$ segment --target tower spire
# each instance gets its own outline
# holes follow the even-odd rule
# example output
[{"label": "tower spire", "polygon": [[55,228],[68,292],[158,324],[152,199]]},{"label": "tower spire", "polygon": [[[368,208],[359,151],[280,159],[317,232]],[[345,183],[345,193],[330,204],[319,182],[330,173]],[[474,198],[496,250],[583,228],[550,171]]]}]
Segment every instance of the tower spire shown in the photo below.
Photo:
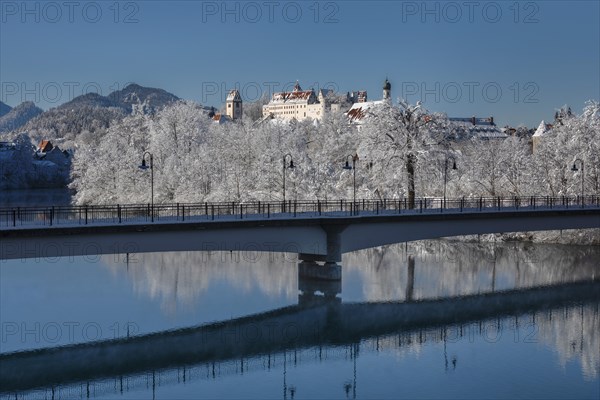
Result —
[{"label": "tower spire", "polygon": [[383,86],[383,99],[385,100],[389,100],[391,97],[391,85],[387,77],[387,75]]}]

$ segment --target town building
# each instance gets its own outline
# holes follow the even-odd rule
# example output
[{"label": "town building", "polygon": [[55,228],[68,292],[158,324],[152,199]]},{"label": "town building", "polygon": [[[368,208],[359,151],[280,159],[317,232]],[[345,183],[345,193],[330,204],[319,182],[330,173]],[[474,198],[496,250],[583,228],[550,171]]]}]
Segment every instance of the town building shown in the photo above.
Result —
[{"label": "town building", "polygon": [[540,144],[543,139],[543,137],[548,135],[547,134],[552,130],[553,126],[552,124],[546,124],[544,120],[542,120],[539,125],[532,137],[532,152],[535,153]]},{"label": "town building", "polygon": [[297,81],[292,91],[288,92],[279,92],[273,93],[270,102],[263,106],[263,117],[269,117],[288,121],[295,120],[300,121],[309,118],[315,120],[320,120],[324,117],[326,110],[326,96],[328,92],[324,90],[319,90],[317,95],[313,89],[307,90],[303,90]]},{"label": "town building", "polygon": [[54,147],[50,141],[48,140],[43,140],[38,144],[37,151],[39,153],[46,153],[50,152],[53,148]]},{"label": "town building", "polygon": [[[382,100],[374,101],[367,101],[367,91],[359,91],[357,96],[351,107],[346,114],[351,124],[355,125],[359,130],[368,118],[366,118],[374,109],[382,107],[385,104],[391,104],[391,85],[387,78],[386,79],[383,85],[383,93]],[[354,100],[355,99],[351,94],[350,99]]]},{"label": "town building", "polygon": [[243,112],[243,108],[242,99],[240,94],[238,90],[234,89],[235,90],[230,90],[226,99],[226,109],[225,114],[229,119],[234,120],[238,120],[242,119]]},{"label": "town building", "polygon": [[227,98],[226,97],[225,112],[223,113],[217,113],[214,107],[210,109],[208,116],[213,120],[213,122],[220,125],[229,122],[237,120],[241,120],[243,116],[243,102],[240,94],[237,88],[229,91]]},{"label": "town building", "polygon": [[450,137],[455,140],[461,140],[475,138],[484,140],[505,139],[509,136],[505,132],[496,125],[493,117],[478,118],[474,116],[469,118],[453,117],[448,118],[451,124],[451,133]]}]

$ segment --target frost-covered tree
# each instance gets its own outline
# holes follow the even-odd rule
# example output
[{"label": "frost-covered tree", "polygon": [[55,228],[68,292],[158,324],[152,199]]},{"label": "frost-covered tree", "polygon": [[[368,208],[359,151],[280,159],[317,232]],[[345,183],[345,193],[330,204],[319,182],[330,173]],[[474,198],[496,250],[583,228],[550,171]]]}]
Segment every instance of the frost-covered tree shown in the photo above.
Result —
[{"label": "frost-covered tree", "polygon": [[28,188],[34,179],[34,172],[33,163],[34,149],[31,140],[27,134],[24,133],[17,136],[14,140],[14,148],[5,150],[0,153],[0,189],[17,189]]},{"label": "frost-covered tree", "polygon": [[584,170],[585,176],[584,189],[587,194],[600,194],[600,104],[595,101],[589,101],[584,109],[582,114],[578,116],[568,114],[568,110],[562,117],[561,123],[556,125],[544,138],[533,157],[535,168],[534,174],[538,180],[536,188],[538,192],[554,195],[567,195],[580,194],[581,167],[577,173],[570,170],[575,160],[580,158],[584,163]]},{"label": "frost-covered tree", "polygon": [[254,102],[244,102],[243,109],[243,115],[251,121],[256,121],[262,118],[263,106],[269,102],[269,97],[267,93],[266,93]]},{"label": "frost-covered tree", "polygon": [[[529,154],[528,137],[488,140],[474,139],[459,141],[451,139],[452,128],[444,115],[429,113],[417,105],[384,103],[370,110],[360,130],[342,113],[330,112],[319,122],[309,120],[289,122],[273,120],[256,123],[250,119],[222,124],[214,123],[205,108],[190,102],[175,102],[153,114],[133,114],[114,122],[102,136],[78,135],[72,186],[77,190],[77,203],[149,203],[149,173],[138,168],[145,150],[154,155],[155,202],[254,201],[278,201],[282,199],[283,155],[291,153],[296,169],[286,169],[286,198],[291,200],[352,198],[352,172],[342,168],[348,156],[358,155],[356,176],[358,198],[407,198],[413,203],[416,195],[442,197],[445,171],[447,173],[447,197],[579,194],[581,172],[574,173],[570,168],[577,157],[585,162],[585,193],[599,193],[599,108],[597,102],[589,102],[581,116],[572,115],[548,134],[534,155]],[[452,164],[452,156],[459,168],[453,171]]]},{"label": "frost-covered tree", "polygon": [[529,178],[532,173],[528,151],[529,146],[527,140],[516,137],[511,137],[504,139],[497,139],[483,140],[479,138],[470,139],[464,149],[462,162],[464,163],[458,171],[464,177],[466,181],[462,188],[469,191],[461,195],[468,196],[516,196],[528,194],[529,185]]},{"label": "frost-covered tree", "polygon": [[401,100],[398,107],[386,102],[381,107],[369,112],[368,121],[364,129],[360,152],[365,154],[369,157],[376,160],[381,160],[382,173],[388,169],[397,169],[399,162],[403,165],[406,176],[408,203],[410,208],[414,208],[415,202],[415,184],[417,177],[416,173],[419,163],[428,159],[437,146],[443,145],[448,128],[447,118],[442,114],[428,113],[418,102],[415,106]]}]

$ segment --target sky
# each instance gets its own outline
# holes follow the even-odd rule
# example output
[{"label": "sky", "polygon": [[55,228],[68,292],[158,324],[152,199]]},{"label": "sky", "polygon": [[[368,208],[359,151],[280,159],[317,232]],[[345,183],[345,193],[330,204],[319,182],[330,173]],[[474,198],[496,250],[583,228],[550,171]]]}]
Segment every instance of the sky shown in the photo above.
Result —
[{"label": "sky", "polygon": [[541,119],[552,120],[555,110],[566,104],[579,114],[588,99],[600,100],[600,1],[230,1],[12,1],[0,0],[0,100],[12,106],[31,100],[44,109],[55,107],[81,94],[96,92],[105,95],[132,82],[145,86],[162,88],[182,98],[217,107],[221,106],[229,89],[238,88],[244,101],[253,101],[273,91],[290,90],[297,79],[304,89],[330,88],[342,93],[354,90],[368,90],[368,100],[381,100],[383,82],[387,77],[392,85],[392,98],[423,103],[428,110],[447,113],[450,117],[493,116],[498,125],[537,127]]}]

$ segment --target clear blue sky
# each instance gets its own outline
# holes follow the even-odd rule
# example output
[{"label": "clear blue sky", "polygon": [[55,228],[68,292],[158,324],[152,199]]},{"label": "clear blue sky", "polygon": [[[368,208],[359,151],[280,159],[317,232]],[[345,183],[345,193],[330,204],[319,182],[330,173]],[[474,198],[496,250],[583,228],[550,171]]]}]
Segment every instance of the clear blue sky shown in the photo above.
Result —
[{"label": "clear blue sky", "polygon": [[27,2],[2,0],[0,22],[0,80],[2,84],[1,100],[13,107],[23,100],[32,100],[45,109],[58,105],[83,92],[96,91],[106,94],[131,82],[162,88],[179,96],[209,105],[220,106],[228,89],[238,85],[246,102],[271,89],[280,90],[298,79],[303,87],[333,87],[340,91],[368,90],[369,99],[380,99],[383,80],[388,77],[392,84],[392,98],[404,97],[413,103],[421,99],[429,110],[446,112],[451,116],[494,116],[498,124],[537,126],[540,119],[552,119],[555,109],[567,103],[578,113],[587,99],[600,99],[600,1],[459,1],[455,2],[389,1],[343,1],[339,2],[291,1],[224,2],[216,1],[124,1]]}]

